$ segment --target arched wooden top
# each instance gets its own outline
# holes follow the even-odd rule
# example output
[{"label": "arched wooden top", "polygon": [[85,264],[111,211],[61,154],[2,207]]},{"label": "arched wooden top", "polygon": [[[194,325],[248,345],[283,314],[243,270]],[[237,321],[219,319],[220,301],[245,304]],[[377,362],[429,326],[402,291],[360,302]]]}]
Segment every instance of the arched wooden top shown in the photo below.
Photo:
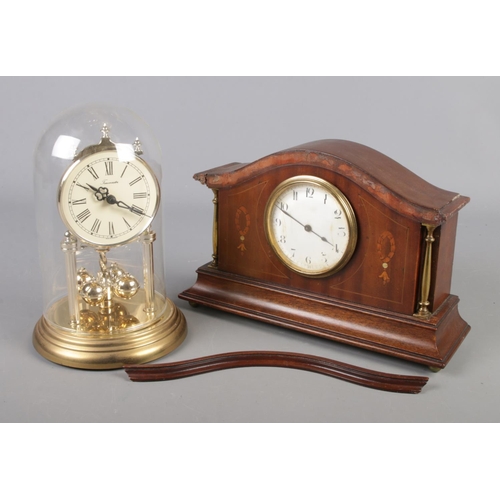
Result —
[{"label": "arched wooden top", "polygon": [[374,197],[397,212],[426,224],[440,225],[470,201],[468,197],[438,188],[424,180],[397,162],[372,148],[350,141],[329,139],[311,142],[275,153],[250,163],[233,163],[195,174],[194,178],[212,189],[229,189],[257,176],[263,175],[281,166],[297,164],[314,166],[332,171],[351,180]]}]

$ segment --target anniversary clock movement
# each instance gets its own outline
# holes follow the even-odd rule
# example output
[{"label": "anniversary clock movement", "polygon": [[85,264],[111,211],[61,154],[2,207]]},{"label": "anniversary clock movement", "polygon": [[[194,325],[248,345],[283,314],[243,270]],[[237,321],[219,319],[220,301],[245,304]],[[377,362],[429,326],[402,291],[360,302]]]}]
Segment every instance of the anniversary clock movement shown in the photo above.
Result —
[{"label": "anniversary clock movement", "polygon": [[198,173],[193,177],[214,191],[213,260],[198,269],[196,283],[178,296],[195,305],[203,305],[310,334],[360,347],[438,368],[444,368],[470,329],[458,312],[458,297],[450,293],[458,212],[470,199],[433,186],[390,158],[366,146],[344,140],[323,140],[284,150],[250,163],[233,163]]}]

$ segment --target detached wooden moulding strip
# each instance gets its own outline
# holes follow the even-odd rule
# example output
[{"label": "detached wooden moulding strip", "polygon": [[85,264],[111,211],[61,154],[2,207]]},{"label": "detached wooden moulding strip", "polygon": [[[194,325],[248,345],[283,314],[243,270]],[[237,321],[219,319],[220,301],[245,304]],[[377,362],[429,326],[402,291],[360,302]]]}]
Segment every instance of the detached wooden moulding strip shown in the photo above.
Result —
[{"label": "detached wooden moulding strip", "polygon": [[422,388],[428,381],[428,377],[411,376],[390,374],[366,369],[321,357],[296,353],[269,351],[243,351],[208,356],[185,361],[162,364],[158,363],[149,365],[133,365],[125,366],[125,370],[132,381],[141,382],[170,380],[202,374],[220,370],[245,367],[277,367],[298,369],[318,373],[366,387],[385,391],[415,394],[421,392]]},{"label": "detached wooden moulding strip", "polygon": [[[471,328],[458,313],[458,297],[450,293],[458,213],[469,201],[467,197],[435,187],[387,156],[366,146],[343,140],[323,140],[306,144],[275,153],[250,163],[234,163],[195,174],[194,178],[215,192],[217,201],[215,205],[213,260],[198,269],[196,283],[178,296],[194,305],[202,305],[438,368],[444,368]],[[277,256],[267,239],[265,231],[265,206],[276,187],[285,180],[304,175],[317,177],[339,189],[350,202],[357,222],[358,236],[355,250],[346,265],[332,275],[317,278],[301,275],[288,268]]]}]

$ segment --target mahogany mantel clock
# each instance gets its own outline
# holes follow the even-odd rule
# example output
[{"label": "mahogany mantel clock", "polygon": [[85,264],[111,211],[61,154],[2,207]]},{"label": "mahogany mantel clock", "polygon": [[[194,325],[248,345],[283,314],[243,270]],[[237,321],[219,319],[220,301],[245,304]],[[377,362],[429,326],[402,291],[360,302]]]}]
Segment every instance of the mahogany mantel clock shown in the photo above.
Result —
[{"label": "mahogany mantel clock", "polygon": [[194,305],[199,304],[424,364],[434,368],[444,368],[470,329],[458,312],[458,297],[450,294],[450,290],[458,211],[468,202],[468,198],[433,186],[390,158],[366,146],[344,140],[324,140],[306,144],[276,153],[251,163],[233,163],[196,174],[194,178],[212,189],[215,195],[214,204],[213,261],[199,268],[196,284],[179,295]]}]

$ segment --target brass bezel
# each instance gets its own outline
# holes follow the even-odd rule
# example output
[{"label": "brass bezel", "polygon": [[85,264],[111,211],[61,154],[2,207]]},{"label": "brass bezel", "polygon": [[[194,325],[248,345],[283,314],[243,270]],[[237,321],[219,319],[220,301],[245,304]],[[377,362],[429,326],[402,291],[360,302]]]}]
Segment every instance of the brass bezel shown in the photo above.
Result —
[{"label": "brass bezel", "polygon": [[135,154],[133,156],[133,160],[129,161],[140,165],[142,169],[148,171],[155,185],[155,189],[157,194],[151,217],[145,217],[145,223],[139,225],[137,230],[134,231],[131,237],[118,243],[106,242],[102,245],[97,244],[87,239],[81,230],[75,230],[73,222],[69,223],[61,207],[61,196],[67,180],[71,173],[83,162],[93,155],[108,152],[111,154],[118,154],[118,150],[115,143],[104,136],[99,144],[89,146],[80,152],[74,159],[72,163],[66,170],[63,175],[59,184],[57,198],[58,211],[63,222],[68,229],[76,236],[87,244],[95,248],[101,248],[118,247],[129,243],[138,239],[141,234],[150,226],[159,208],[161,196],[160,186],[156,175],[147,162]]},{"label": "brass bezel", "polygon": [[[264,213],[264,223],[265,233],[269,244],[276,255],[285,266],[294,272],[300,275],[313,278],[323,278],[334,274],[341,270],[350,260],[356,248],[357,238],[358,233],[356,216],[350,202],[340,189],[323,179],[318,177],[307,175],[302,175],[289,178],[279,184],[272,192],[267,202]],[[295,185],[305,183],[314,186],[319,186],[325,189],[336,199],[343,209],[346,216],[349,233],[349,241],[345,253],[339,261],[325,271],[311,271],[299,266],[288,258],[281,250],[275,238],[272,230],[271,213],[273,207],[277,199],[286,191],[290,189]]]}]

